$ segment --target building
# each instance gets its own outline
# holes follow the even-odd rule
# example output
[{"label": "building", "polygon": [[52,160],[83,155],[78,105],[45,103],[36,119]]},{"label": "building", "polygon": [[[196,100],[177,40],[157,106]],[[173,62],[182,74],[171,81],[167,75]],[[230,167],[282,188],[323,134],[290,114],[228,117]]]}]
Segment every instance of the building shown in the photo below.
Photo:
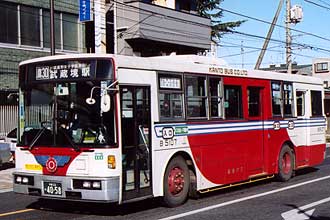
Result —
[{"label": "building", "polygon": [[[143,56],[168,55],[172,53],[181,54],[194,54],[211,49],[211,24],[210,19],[198,16],[196,12],[196,0],[144,0],[140,1],[122,0],[117,1],[103,0],[98,0],[103,8],[105,22],[101,29],[105,31],[105,39],[102,39],[102,45],[106,45],[106,52],[126,55]],[[31,0],[0,0],[0,7],[0,113],[0,138],[16,126],[16,120],[5,120],[9,118],[14,119],[17,115],[16,99],[7,100],[8,95],[17,92],[18,86],[18,63],[23,60],[50,55],[50,0],[35,1]],[[79,23],[79,0],[55,0],[55,40],[56,54],[62,54],[88,52],[94,52],[95,43],[94,22]]]},{"label": "building", "polygon": [[[292,63],[292,74],[308,75],[312,75],[312,65],[310,64],[299,65],[296,63]],[[287,73],[287,65],[285,64],[281,64],[278,66],[274,65],[270,65],[268,68],[260,68],[260,70],[271,71],[279,72],[283,73]]]},{"label": "building", "polygon": [[[7,97],[10,93],[16,93],[18,86],[18,63],[23,60],[48,55],[50,54],[50,19],[49,0],[41,0],[37,1],[29,0],[1,0],[0,5],[0,74],[0,137],[16,126],[16,120],[3,120],[17,116],[16,99],[8,100]],[[78,2],[75,0],[55,0],[55,29],[56,53],[77,53],[85,51],[84,44],[84,26],[78,22]]]},{"label": "building", "polygon": [[[328,119],[328,128],[329,128],[330,118],[330,67],[329,69],[330,63],[330,58],[318,58],[313,60],[313,76],[315,76],[320,78],[323,80],[325,89],[325,94],[324,105],[325,113]],[[328,129],[328,132],[330,132],[330,130]]]},{"label": "building", "polygon": [[[172,53],[181,54],[196,54],[210,49],[211,45],[211,23],[210,19],[198,16],[196,10],[196,4],[195,0],[144,0],[140,1],[132,0],[119,0],[113,4],[109,3],[109,9],[106,14],[107,22],[107,51],[123,55],[146,56],[151,56],[168,55]],[[117,38],[115,42],[111,33],[116,34]]]}]

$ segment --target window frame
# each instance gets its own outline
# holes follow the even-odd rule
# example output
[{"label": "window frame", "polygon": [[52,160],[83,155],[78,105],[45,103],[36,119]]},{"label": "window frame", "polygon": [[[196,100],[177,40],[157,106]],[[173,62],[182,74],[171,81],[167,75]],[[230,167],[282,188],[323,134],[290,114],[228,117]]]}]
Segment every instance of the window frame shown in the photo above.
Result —
[{"label": "window frame", "polygon": [[[302,117],[306,116],[306,106],[305,102],[306,98],[306,92],[307,91],[303,90],[296,89],[295,92],[295,99],[296,113],[296,117]],[[301,110],[302,114],[300,116],[298,113],[298,98],[299,98],[301,97],[302,101],[301,102]],[[299,96],[298,97],[298,92],[302,93],[301,94],[301,96]]]},{"label": "window frame", "polygon": [[[258,118],[262,117],[263,112],[262,111],[262,95],[261,90],[262,92],[262,87],[254,86],[248,86],[247,89],[247,105],[248,109],[247,110],[248,118]],[[255,104],[250,101],[251,90],[249,89],[254,89],[258,91],[258,97],[259,99],[257,103],[256,102],[258,109],[258,115],[250,115],[250,103]]]},{"label": "window frame", "polygon": [[[208,100],[209,118],[212,119],[224,119],[225,115],[224,102],[224,86],[222,77],[218,76],[209,76],[207,80],[208,94]],[[213,79],[218,79],[220,84],[220,90],[218,96],[212,96],[211,91],[211,80],[215,80]],[[220,110],[220,116],[212,116],[212,99],[214,99],[215,98],[220,99],[220,102],[217,104],[220,104],[220,109],[218,109],[218,111]]]},{"label": "window frame", "polygon": [[[311,113],[311,117],[322,117],[323,115],[323,102],[322,91],[318,90],[310,90],[310,99]],[[320,99],[318,100],[317,101],[316,99],[316,104],[315,102],[313,102],[313,93],[318,93],[320,95]],[[321,108],[315,108],[318,109],[317,114],[314,114],[313,111],[314,108],[313,108],[315,104],[319,107],[319,104],[321,104]],[[319,103],[317,103],[317,102],[319,101]],[[319,111],[320,109],[320,113]]]},{"label": "window frame", "polygon": [[[320,63],[315,63],[314,65],[316,74],[317,73],[328,72],[329,70],[329,63],[327,62],[318,62]],[[321,68],[318,67],[321,66]],[[324,67],[325,66],[327,67]]]},{"label": "window frame", "polygon": [[[294,98],[294,94],[293,83],[288,81],[280,81],[274,80],[270,82],[271,96],[271,109],[272,117],[291,118],[295,117],[294,116],[295,102]],[[274,95],[274,91],[278,91],[273,88],[274,83],[275,84],[279,85],[280,91],[279,89],[280,98],[279,96],[280,102],[280,114],[274,114],[274,100],[275,96]],[[291,108],[291,114],[286,114],[285,112],[286,100],[291,100],[291,104],[290,110]],[[291,91],[291,98],[286,97],[285,94],[286,94],[285,91]],[[292,90],[285,90],[285,85],[289,85],[291,89]]]},{"label": "window frame", "polygon": [[[190,120],[209,119],[209,101],[208,80],[208,76],[206,75],[195,74],[191,74],[187,73],[188,74],[184,74],[184,83],[185,107],[186,107],[185,112],[186,116],[186,120]],[[204,96],[188,96],[187,89],[187,78],[190,78],[189,77],[194,78],[192,77],[200,78],[198,77],[204,78]],[[205,103],[205,116],[189,116],[188,112],[188,108],[189,98],[197,98],[197,100],[200,100]]]},{"label": "window frame", "polygon": [[[228,85],[224,85],[224,101],[223,99],[224,103],[224,118],[228,120],[243,120],[244,118],[243,100],[243,87],[242,85],[238,85],[226,84]],[[228,114],[226,114],[226,95],[226,90],[231,88],[238,88],[239,96],[237,110],[238,108],[238,116],[236,117],[228,117]]]},{"label": "window frame", "polygon": [[[158,109],[159,116],[159,120],[162,121],[166,122],[171,121],[184,121],[186,117],[185,110],[185,102],[184,85],[183,78],[184,78],[182,73],[179,73],[157,72],[157,79],[158,99],[158,105],[159,111]],[[179,117],[175,118],[173,115],[172,102],[171,95],[173,94],[180,94],[181,96],[182,116],[183,117]],[[160,83],[160,78],[163,77],[180,79],[180,88],[161,88]],[[170,99],[169,103],[170,107],[170,117],[166,117],[162,116],[161,111],[161,94],[167,95],[168,94],[170,95]]]},{"label": "window frame", "polygon": [[[6,2],[0,2],[0,6],[3,4],[10,4],[17,8],[17,27],[15,27],[17,30],[17,40],[14,42],[9,42],[8,40],[4,40],[4,42],[0,42],[4,47],[12,47],[13,44],[20,48],[30,48],[39,49],[40,51],[44,51],[44,49],[50,49],[50,45],[45,48],[45,36],[44,29],[45,12],[49,12],[49,9],[45,8],[37,7],[30,5]],[[60,33],[59,45],[55,46],[57,51],[66,52],[64,51],[73,52],[79,52],[83,51],[84,46],[83,44],[84,40],[84,36],[82,31],[83,27],[78,21],[78,14],[68,12],[60,11],[56,11],[57,15],[59,13]],[[21,20],[22,20],[22,14],[24,13],[22,7],[31,8],[39,12],[30,16],[35,16],[38,21],[38,40],[39,42],[34,45],[30,44],[26,44],[22,41],[23,27]],[[63,19],[66,15],[73,16],[77,17],[75,25],[76,27],[76,31],[77,35],[73,45],[64,45],[65,41],[64,25],[65,19]],[[25,13],[30,14],[30,11]],[[68,23],[73,22],[71,21],[67,21]],[[67,49],[72,48],[74,49]]]}]

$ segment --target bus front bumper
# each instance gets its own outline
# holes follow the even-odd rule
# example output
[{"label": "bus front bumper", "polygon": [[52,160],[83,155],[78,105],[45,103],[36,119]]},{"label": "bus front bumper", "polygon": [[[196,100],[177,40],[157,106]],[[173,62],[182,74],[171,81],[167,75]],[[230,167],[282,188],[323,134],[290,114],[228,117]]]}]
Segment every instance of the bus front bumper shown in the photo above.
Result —
[{"label": "bus front bumper", "polygon": [[103,178],[75,176],[52,176],[22,173],[18,172],[13,172],[14,179],[13,190],[17,193],[25,194],[49,198],[58,199],[86,201],[103,202],[119,202],[119,177],[109,177]]}]

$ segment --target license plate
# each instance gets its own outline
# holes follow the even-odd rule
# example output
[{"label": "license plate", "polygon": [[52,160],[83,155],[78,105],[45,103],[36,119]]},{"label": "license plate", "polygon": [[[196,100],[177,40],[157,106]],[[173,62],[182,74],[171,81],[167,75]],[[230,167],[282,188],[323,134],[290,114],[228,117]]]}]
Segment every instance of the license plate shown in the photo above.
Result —
[{"label": "license plate", "polygon": [[61,183],[51,182],[44,182],[44,194],[53,195],[62,195],[62,187]]}]

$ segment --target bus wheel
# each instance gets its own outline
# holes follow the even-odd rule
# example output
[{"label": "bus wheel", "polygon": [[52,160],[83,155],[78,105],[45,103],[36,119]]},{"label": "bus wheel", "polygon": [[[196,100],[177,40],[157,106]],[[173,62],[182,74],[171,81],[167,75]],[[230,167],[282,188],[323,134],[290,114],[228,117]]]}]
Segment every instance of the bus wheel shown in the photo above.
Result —
[{"label": "bus wheel", "polygon": [[291,178],[293,174],[294,162],[294,154],[292,150],[288,145],[284,145],[281,150],[280,155],[279,153],[278,170],[277,179],[280,181],[284,182],[287,181]]},{"label": "bus wheel", "polygon": [[171,160],[167,167],[164,178],[164,203],[169,207],[174,207],[178,206],[182,204],[187,200],[189,191],[190,180],[188,167],[185,161],[181,156],[177,156]]}]

